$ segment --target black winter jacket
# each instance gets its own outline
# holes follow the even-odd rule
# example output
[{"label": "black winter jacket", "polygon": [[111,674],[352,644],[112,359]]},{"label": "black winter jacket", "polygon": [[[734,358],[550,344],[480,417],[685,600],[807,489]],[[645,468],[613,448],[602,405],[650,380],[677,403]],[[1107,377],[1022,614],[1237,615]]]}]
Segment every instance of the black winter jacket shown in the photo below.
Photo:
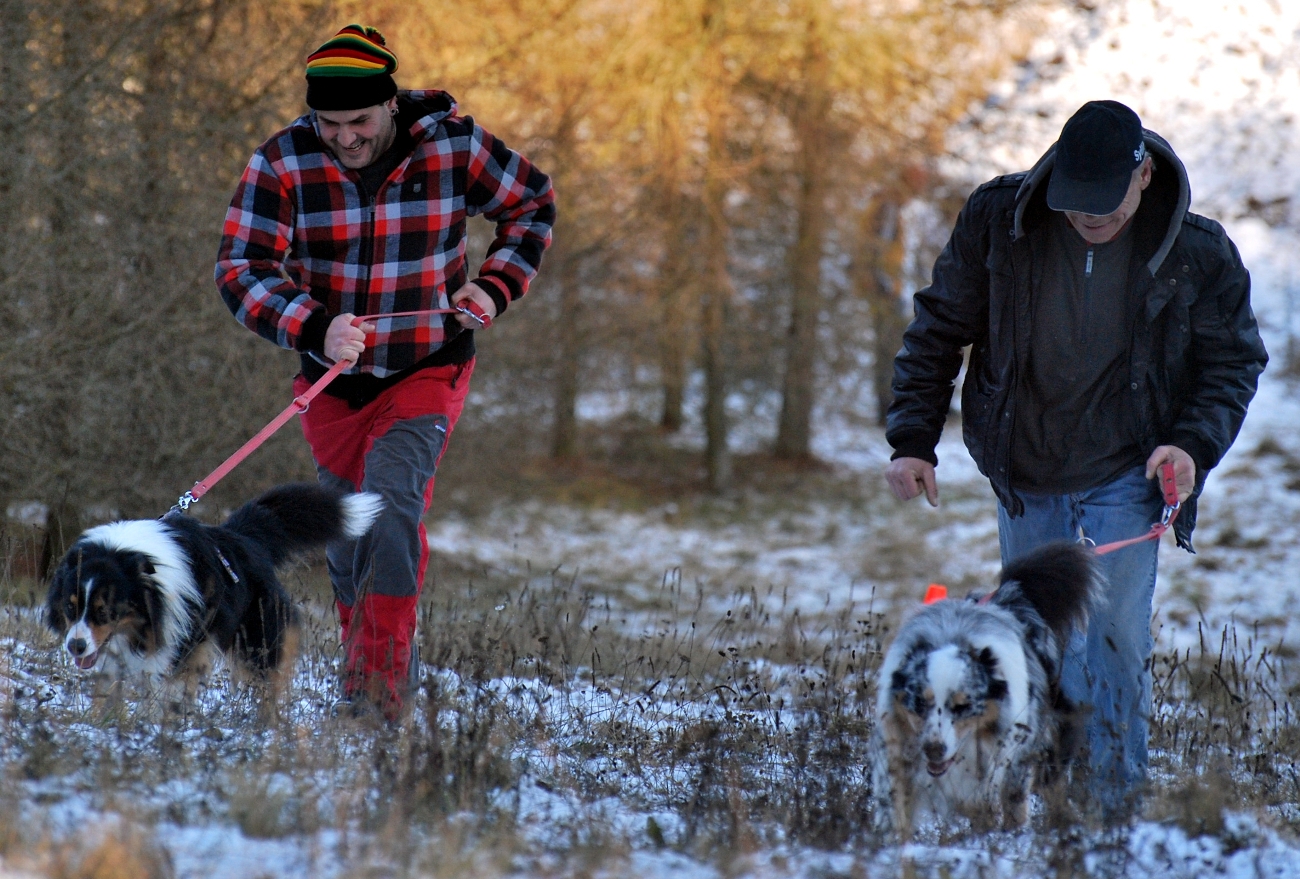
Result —
[{"label": "black winter jacket", "polygon": [[[887,438],[898,457],[914,457],[937,463],[935,450],[948,413],[965,346],[972,346],[962,394],[963,437],[971,455],[1011,516],[1021,516],[1024,507],[1009,483],[1012,428],[1016,418],[1016,385],[1028,352],[1032,265],[1044,252],[1047,183],[1054,159],[1054,146],[1027,172],[997,178],[975,189],[961,212],[950,239],[934,266],[931,284],[915,294],[915,315],[894,364],[893,401],[887,416]],[[1188,212],[1190,192],[1185,169],[1165,139],[1147,130],[1144,141],[1156,161],[1155,172],[1133,220],[1135,237],[1129,283],[1146,303],[1135,322],[1130,350],[1130,384],[1136,395],[1136,431],[1149,449],[1171,443],[1190,454],[1197,466],[1197,487],[1174,525],[1179,545],[1190,550],[1198,498],[1207,473],[1220,461],[1238,433],[1267,357],[1249,301],[1250,279],[1237,250],[1219,223]]]}]

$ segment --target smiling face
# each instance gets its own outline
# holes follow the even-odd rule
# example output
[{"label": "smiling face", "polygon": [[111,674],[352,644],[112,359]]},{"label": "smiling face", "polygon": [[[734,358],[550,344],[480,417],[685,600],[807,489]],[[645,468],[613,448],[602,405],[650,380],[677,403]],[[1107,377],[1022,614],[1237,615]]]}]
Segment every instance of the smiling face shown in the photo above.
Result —
[{"label": "smiling face", "polygon": [[1136,212],[1140,204],[1142,193],[1150,184],[1153,171],[1153,161],[1149,156],[1133,173],[1129,187],[1119,207],[1108,215],[1095,215],[1070,211],[1063,212],[1073,228],[1090,244],[1104,244],[1116,238]]},{"label": "smiling face", "polygon": [[396,137],[396,97],[384,103],[359,110],[315,112],[318,133],[324,144],[346,168],[357,170],[372,164],[391,146]]}]

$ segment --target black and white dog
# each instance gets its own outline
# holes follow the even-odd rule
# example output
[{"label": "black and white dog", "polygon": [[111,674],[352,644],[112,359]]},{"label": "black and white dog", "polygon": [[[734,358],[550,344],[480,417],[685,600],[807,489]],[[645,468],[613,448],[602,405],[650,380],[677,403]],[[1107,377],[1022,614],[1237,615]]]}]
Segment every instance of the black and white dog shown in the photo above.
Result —
[{"label": "black and white dog", "polygon": [[133,679],[143,684],[147,695],[163,697],[169,707],[190,699],[211,667],[214,649],[233,660],[237,668],[281,691],[291,674],[297,646],[297,613],[277,577],[276,568],[295,555],[341,538],[357,538],[368,530],[383,506],[377,494],[339,495],[312,484],[291,484],[277,487],[237,509],[222,526],[206,525],[176,512],[158,520],[121,521],[89,529],[81,535],[54,572],[47,594],[46,622],[80,670],[100,669],[106,684],[120,692],[121,682]]},{"label": "black and white dog", "polygon": [[1062,541],[1046,545],[1003,568],[998,589],[991,595],[927,604],[907,616],[879,671],[872,772],[876,827],[908,839],[922,814],[942,818],[953,812],[966,815],[977,826],[1018,827],[1028,820],[1028,799],[1039,764],[1053,751],[1075,711],[1058,689],[1062,654],[1072,632],[1086,627],[1089,612],[1102,597],[1102,584],[1093,552],[1080,544]]}]

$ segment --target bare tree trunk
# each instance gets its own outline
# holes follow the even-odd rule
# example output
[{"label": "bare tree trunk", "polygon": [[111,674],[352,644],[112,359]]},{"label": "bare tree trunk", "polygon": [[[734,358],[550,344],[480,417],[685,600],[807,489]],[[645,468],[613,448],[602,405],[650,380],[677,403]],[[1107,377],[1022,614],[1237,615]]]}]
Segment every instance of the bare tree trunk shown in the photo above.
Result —
[{"label": "bare tree trunk", "polygon": [[792,298],[790,323],[787,338],[782,404],[775,446],[777,458],[804,459],[811,457],[811,422],[815,399],[817,327],[821,306],[821,258],[826,221],[825,202],[828,172],[827,151],[829,134],[826,121],[830,112],[830,94],[827,85],[827,59],[821,39],[816,10],[810,12],[804,62],[805,91],[792,114],[799,150],[797,165],[799,181],[797,236],[789,258]]},{"label": "bare tree trunk", "polygon": [[725,335],[730,285],[726,270],[726,236],[718,220],[709,219],[708,227],[709,265],[702,305],[703,341],[703,358],[706,386],[704,417],[706,436],[706,470],[708,488],[715,493],[725,491],[730,485],[732,477],[732,463],[728,439],[728,422],[725,409],[727,392]]},{"label": "bare tree trunk", "polygon": [[899,200],[895,194],[887,193],[880,196],[867,211],[862,226],[863,247],[853,265],[855,287],[863,292],[868,301],[874,331],[872,380],[877,409],[877,421],[883,427],[892,396],[893,360],[900,348],[908,320],[898,289],[903,254]]},{"label": "bare tree trunk", "polygon": [[158,38],[151,42],[144,56],[142,107],[136,127],[144,173],[133,190],[137,199],[133,212],[137,230],[134,251],[130,256],[130,265],[143,289],[152,289],[152,253],[155,248],[166,249],[166,244],[162,237],[162,228],[169,211],[168,192],[160,183],[166,179],[167,153],[163,140],[167,129],[165,121],[173,99],[168,93],[169,71],[167,46],[160,33]]},{"label": "bare tree trunk", "polygon": [[726,324],[731,285],[728,269],[729,234],[725,216],[727,137],[726,95],[722,87],[726,79],[722,40],[725,35],[725,0],[711,0],[706,5],[703,20],[706,43],[705,76],[714,93],[707,102],[709,109],[707,128],[707,164],[705,172],[703,213],[705,224],[704,243],[706,255],[702,295],[703,355],[706,385],[704,419],[706,434],[705,458],[708,489],[720,493],[729,488],[732,478],[732,462],[729,446],[726,410],[727,385],[726,372]]},{"label": "bare tree trunk", "polygon": [[[582,299],[579,284],[579,246],[574,236],[579,234],[579,225],[565,221],[562,214],[558,221],[548,259],[551,267],[549,271],[559,289],[557,326],[553,380],[553,418],[550,453],[552,458],[565,459],[577,457],[579,453],[579,437],[576,409],[579,387],[580,358],[585,346],[582,317]],[[567,169],[578,166],[572,155],[574,133],[572,116],[566,111],[558,121],[553,138],[554,160],[558,173],[556,182],[557,192],[567,192],[568,182],[564,176]]]},{"label": "bare tree trunk", "polygon": [[551,443],[551,457],[558,459],[576,458],[579,454],[579,439],[576,409],[579,387],[580,358],[583,343],[580,331],[582,302],[579,290],[578,263],[570,242],[564,240],[564,227],[561,223],[549,256],[553,263],[552,275],[559,290],[559,325],[561,329],[556,335],[556,359],[554,377],[554,409]]},{"label": "bare tree trunk", "polygon": [[678,193],[674,181],[672,194],[665,199],[665,212],[669,225],[663,266],[660,273],[660,302],[663,311],[659,326],[661,378],[663,395],[660,425],[664,431],[677,432],[683,426],[685,393],[692,336],[692,295],[697,285],[692,283],[690,264],[692,230],[685,207],[687,200]]},{"label": "bare tree trunk", "polygon": [[820,263],[824,217],[824,193],[818,171],[810,171],[801,182],[800,210],[797,237],[791,258],[792,284],[791,318],[787,336],[786,357],[782,402],[775,448],[776,457],[787,459],[804,459],[810,457],[812,411],[815,403],[815,384],[817,327],[821,306]]},{"label": "bare tree trunk", "polygon": [[[7,17],[5,26],[0,29],[0,93],[6,96],[6,111],[0,114],[0,143],[5,144],[6,155],[0,166],[0,312],[6,326],[13,326],[18,291],[9,287],[12,277],[9,267],[19,247],[19,225],[23,212],[23,199],[19,190],[30,156],[28,137],[23,124],[27,106],[30,99],[27,50],[28,18],[24,9]],[[6,413],[11,413],[0,429],[0,449],[9,446],[9,434],[21,430],[20,419],[11,416],[16,410],[16,389],[22,382],[14,367],[23,361],[13,334],[5,334],[6,338],[0,341],[0,403]],[[9,459],[0,464],[0,518],[4,515],[14,489],[15,464]]]},{"label": "bare tree trunk", "polygon": [[[67,348],[72,356],[61,358],[58,369],[51,370],[41,419],[48,452],[54,456],[49,469],[53,478],[47,485],[47,515],[39,575],[46,578],[80,532],[80,512],[77,501],[80,493],[72,488],[78,478],[86,478],[77,471],[82,384],[86,354],[84,291],[78,289],[78,280],[86,276],[80,258],[85,246],[77,239],[82,230],[81,216],[84,205],[77,201],[85,161],[78,146],[82,129],[74,101],[62,100],[43,116],[53,164],[45,201],[49,232],[45,283],[47,316],[41,345],[49,352]],[[53,71],[64,76],[80,62],[79,46],[73,36],[81,30],[66,21],[53,62]]]},{"label": "bare tree trunk", "polygon": [[[16,187],[21,169],[25,164],[27,143],[21,132],[21,118],[25,115],[28,98],[26,47],[27,17],[21,13],[7,18],[5,27],[0,29],[0,89],[6,97],[7,110],[0,114],[0,143],[5,144],[6,154],[5,161],[0,162],[0,241],[7,245],[14,240],[18,217]],[[0,286],[7,278],[7,259],[0,259]]]},{"label": "bare tree trunk", "polygon": [[695,320],[694,295],[698,287],[692,268],[695,249],[693,214],[698,212],[698,201],[683,194],[689,148],[683,132],[680,110],[675,101],[660,107],[659,128],[662,133],[657,152],[659,197],[656,201],[663,221],[664,251],[658,278],[660,315],[658,334],[662,391],[661,428],[668,432],[677,432],[683,426],[685,393]]}]

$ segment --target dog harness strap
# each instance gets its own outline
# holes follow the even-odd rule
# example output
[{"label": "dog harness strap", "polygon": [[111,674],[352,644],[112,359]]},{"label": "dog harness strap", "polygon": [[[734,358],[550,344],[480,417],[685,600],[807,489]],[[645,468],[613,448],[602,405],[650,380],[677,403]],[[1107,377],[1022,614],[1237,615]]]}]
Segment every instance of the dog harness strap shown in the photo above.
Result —
[{"label": "dog harness strap", "polygon": [[[294,416],[306,411],[310,404],[349,364],[345,361],[338,361],[305,392],[299,396],[260,431],[207,476],[195,483],[193,487],[180,497],[170,512],[185,512],[214,486]],[[461,305],[454,307],[358,316],[351,321],[352,325],[358,327],[364,322],[377,319],[445,314],[465,314],[477,321],[483,328],[491,327],[491,317],[471,300],[466,299]]]},{"label": "dog harness strap", "polygon": [[240,579],[229,561],[219,548],[214,547],[217,556],[228,575],[235,584],[240,584]]}]

